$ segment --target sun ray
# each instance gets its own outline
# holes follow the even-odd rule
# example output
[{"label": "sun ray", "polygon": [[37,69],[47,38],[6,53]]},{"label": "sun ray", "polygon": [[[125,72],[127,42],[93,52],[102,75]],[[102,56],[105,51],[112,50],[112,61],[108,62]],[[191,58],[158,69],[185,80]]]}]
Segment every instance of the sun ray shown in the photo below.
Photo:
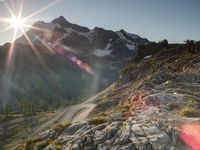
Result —
[{"label": "sun ray", "polygon": [[[52,54],[55,54],[55,51],[50,47],[52,46],[50,46],[39,37],[36,38],[50,51]],[[44,29],[34,26],[32,26],[25,24],[24,26],[29,28],[36,29],[36,30],[44,32]],[[51,31],[50,29],[49,31]],[[34,36],[36,37],[36,35]],[[47,30],[47,29],[46,28],[46,30]]]},{"label": "sun ray", "polygon": [[[10,19],[8,18],[4,18],[0,17],[0,22],[2,22],[10,24],[2,30],[0,32],[1,33],[13,28],[14,30],[10,47],[8,51],[8,52],[5,64],[5,74],[3,82],[3,84],[4,98],[7,100],[9,100],[8,94],[9,88],[9,82],[13,75],[12,73],[13,65],[13,61],[15,50],[14,50],[16,42],[15,44],[15,42],[17,35],[18,31],[20,31],[23,35],[27,41],[37,58],[44,67],[46,69],[50,72],[53,73],[48,67],[43,60],[42,57],[33,43],[27,34],[24,29],[24,27],[26,27],[37,30],[41,31],[42,33],[45,32],[44,30],[39,27],[33,26],[28,25],[26,22],[30,21],[31,18],[35,16],[49,8],[62,1],[63,0],[55,0],[44,7],[34,12],[28,16],[24,18],[22,18],[22,13],[24,4],[24,0],[22,0],[22,2],[19,9],[18,8],[18,13],[14,13],[9,6],[9,3],[6,1],[4,1],[4,4],[8,11],[10,15]],[[39,39],[44,42],[41,42],[47,49],[53,53],[55,53],[54,49],[53,49],[50,44],[48,47],[48,43],[44,43],[46,42],[42,40],[44,39]]]},{"label": "sun ray", "polygon": [[9,67],[10,64],[13,56],[13,52],[15,43],[15,40],[17,35],[18,29],[15,29],[12,40],[11,44],[12,43],[9,49],[9,52],[8,53],[6,65],[7,65],[6,68]]},{"label": "sun ray", "polygon": [[[49,51],[54,54],[55,53],[53,49],[40,38],[38,36],[37,38]],[[44,30],[38,27],[32,26],[25,24],[26,28],[27,27],[41,31],[45,31]],[[20,29],[24,31],[21,31],[25,34],[26,34],[23,29]],[[36,38],[36,35],[35,36]],[[30,40],[30,42],[31,42],[31,41]]]},{"label": "sun ray", "polygon": [[4,4],[9,12],[11,16],[11,17],[15,17],[15,15],[10,8],[6,1],[4,1]]},{"label": "sun ray", "polygon": [[23,19],[27,20],[33,17],[46,10],[47,9],[48,9],[53,6],[57,4],[63,0],[54,0],[54,1],[43,7],[37,11],[36,11]]},{"label": "sun ray", "polygon": [[0,17],[0,22],[9,22],[9,19],[8,18]]},{"label": "sun ray", "polygon": [[1,30],[0,33],[2,33],[9,30],[10,29],[14,27],[11,25]]},{"label": "sun ray", "polygon": [[52,54],[55,54],[54,50],[46,43],[39,37],[36,38],[49,50]]},{"label": "sun ray", "polygon": [[21,5],[19,9],[18,16],[18,18],[21,18],[22,16],[22,12],[24,4],[24,1],[22,0]]},{"label": "sun ray", "polygon": [[35,29],[39,31],[45,31],[43,29],[35,26],[27,25],[29,24],[24,24],[23,26],[28,28]]},{"label": "sun ray", "polygon": [[8,86],[9,84],[8,85],[9,79],[10,79],[12,75],[10,71],[13,69],[11,69],[12,67],[11,62],[12,64],[12,59],[14,51],[15,42],[14,42],[18,31],[19,30],[15,29],[12,39],[12,44],[11,44],[9,49],[7,58],[6,58],[5,73],[4,79],[3,82],[4,88],[2,89],[4,92],[4,99],[7,99]]},{"label": "sun ray", "polygon": [[44,62],[41,57],[36,48],[28,36],[23,29],[24,28],[20,28],[21,31],[25,37],[27,41],[31,47],[38,58],[41,63],[44,64]]}]

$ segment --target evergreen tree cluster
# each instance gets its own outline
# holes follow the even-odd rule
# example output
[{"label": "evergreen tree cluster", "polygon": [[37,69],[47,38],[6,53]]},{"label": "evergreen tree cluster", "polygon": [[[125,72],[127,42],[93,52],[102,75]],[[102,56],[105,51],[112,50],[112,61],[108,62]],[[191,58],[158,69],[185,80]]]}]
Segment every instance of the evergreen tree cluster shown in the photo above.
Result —
[{"label": "evergreen tree cluster", "polygon": [[186,50],[191,53],[196,53],[200,52],[200,41],[188,40],[186,42]]}]

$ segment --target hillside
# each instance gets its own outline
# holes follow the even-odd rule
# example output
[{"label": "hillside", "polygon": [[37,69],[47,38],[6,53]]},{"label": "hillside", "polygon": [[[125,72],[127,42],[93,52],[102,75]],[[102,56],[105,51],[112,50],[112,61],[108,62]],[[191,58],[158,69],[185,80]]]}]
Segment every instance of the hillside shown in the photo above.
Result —
[{"label": "hillside", "polygon": [[[200,142],[199,140],[200,102],[200,51],[199,42],[187,41],[186,44],[168,44],[166,40],[159,43],[153,43],[139,47],[137,54],[130,59],[128,64],[122,72],[119,80],[100,94],[83,103],[94,103],[96,106],[90,113],[88,117],[84,121],[73,123],[57,124],[40,134],[40,138],[30,139],[24,144],[18,147],[29,149],[33,148],[38,149],[45,148],[46,150],[55,149],[93,149],[143,150],[186,150],[191,149],[198,150]],[[80,115],[83,113],[80,108],[76,113]]]}]

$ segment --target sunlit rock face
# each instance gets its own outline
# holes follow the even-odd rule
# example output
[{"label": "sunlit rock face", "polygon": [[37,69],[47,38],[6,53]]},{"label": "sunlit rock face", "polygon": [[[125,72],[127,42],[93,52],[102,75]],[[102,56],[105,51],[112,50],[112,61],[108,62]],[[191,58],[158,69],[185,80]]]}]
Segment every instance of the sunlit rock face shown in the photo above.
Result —
[{"label": "sunlit rock face", "polygon": [[6,65],[6,62],[10,46],[8,43],[1,47],[1,60],[0,64],[1,70],[1,100],[2,104],[14,102],[22,98],[34,101],[48,101],[49,104],[59,99],[64,99],[69,100],[80,99],[84,97],[90,96],[106,87],[118,78],[120,70],[126,65],[128,58],[134,55],[139,45],[148,44],[148,40],[122,30],[116,32],[95,27],[94,29],[90,29],[69,22],[62,16],[55,19],[50,23],[39,21],[34,24],[32,29],[28,30],[26,33],[29,39],[28,41],[25,36],[23,36],[16,40],[10,63]]}]

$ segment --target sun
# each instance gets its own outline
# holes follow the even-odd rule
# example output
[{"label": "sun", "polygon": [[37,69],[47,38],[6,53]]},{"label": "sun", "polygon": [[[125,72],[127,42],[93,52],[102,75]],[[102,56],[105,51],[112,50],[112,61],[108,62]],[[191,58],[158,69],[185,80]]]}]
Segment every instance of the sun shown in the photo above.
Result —
[{"label": "sun", "polygon": [[32,18],[49,8],[62,1],[63,0],[55,0],[51,2],[43,7],[37,10],[29,15],[24,17],[23,19],[22,14],[24,3],[25,0],[22,0],[20,4],[18,6],[20,6],[13,9],[19,11],[17,12],[12,10],[10,6],[14,6],[13,4],[14,0],[12,1],[7,1],[5,0],[3,3],[9,14],[10,14],[10,18],[0,16],[0,26],[1,28],[1,24],[5,24],[6,27],[0,30],[0,34],[11,29],[14,29],[13,35],[12,36],[11,45],[9,49],[8,55],[6,61],[6,70],[10,70],[8,69],[11,63],[13,54],[14,53],[15,41],[20,31],[22,34],[26,39],[36,55],[37,55],[40,60],[42,61],[41,58],[29,36],[28,36],[26,32],[27,28],[41,31],[42,29],[38,27],[32,26],[34,25],[26,24],[29,22],[30,24]]},{"label": "sun", "polygon": [[23,27],[24,25],[25,27],[25,20],[19,17],[13,16],[13,17],[9,19],[9,21],[12,27],[16,29],[22,29]]}]

